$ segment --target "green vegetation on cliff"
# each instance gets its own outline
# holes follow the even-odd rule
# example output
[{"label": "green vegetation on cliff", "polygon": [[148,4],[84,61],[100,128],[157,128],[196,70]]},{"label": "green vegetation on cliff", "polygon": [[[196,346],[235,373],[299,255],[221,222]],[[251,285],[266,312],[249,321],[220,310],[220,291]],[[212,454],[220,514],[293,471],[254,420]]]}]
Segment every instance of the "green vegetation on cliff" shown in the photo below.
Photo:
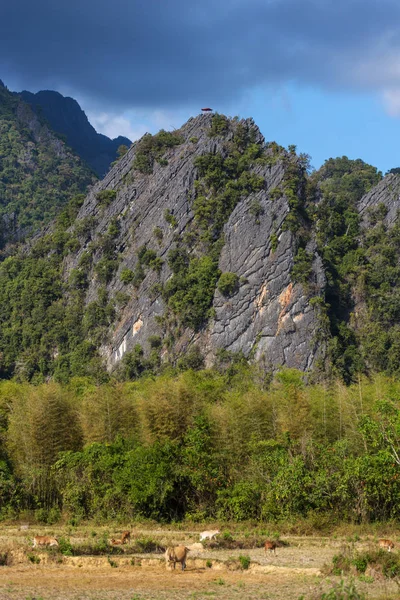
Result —
[{"label": "green vegetation on cliff", "polygon": [[326,294],[327,313],[330,321],[331,337],[329,344],[329,352],[334,371],[347,381],[355,378],[358,373],[369,371],[382,371],[392,374],[400,374],[399,320],[400,316],[399,287],[400,283],[400,223],[398,219],[390,229],[384,222],[386,210],[384,205],[377,206],[369,215],[370,227],[361,227],[357,203],[382,177],[378,170],[360,160],[351,161],[346,157],[328,160],[309,180],[310,214],[315,228],[319,253],[322,258],[327,279]]}]

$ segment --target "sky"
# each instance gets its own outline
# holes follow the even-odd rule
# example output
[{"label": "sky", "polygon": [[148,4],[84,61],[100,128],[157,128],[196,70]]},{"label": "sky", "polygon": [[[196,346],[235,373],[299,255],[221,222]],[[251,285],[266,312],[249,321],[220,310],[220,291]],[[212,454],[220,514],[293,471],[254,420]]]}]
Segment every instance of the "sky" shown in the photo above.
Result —
[{"label": "sky", "polygon": [[51,89],[73,97],[78,101],[97,130],[111,137],[124,135],[133,140],[146,133],[178,127],[205,105],[230,116],[253,117],[267,141],[274,140],[283,145],[295,144],[300,152],[311,154],[311,162],[316,169],[329,157],[346,155],[351,158],[361,158],[384,171],[399,166],[400,106],[400,0],[176,0],[34,0],[14,0],[2,5],[0,13],[0,78],[12,91]]}]

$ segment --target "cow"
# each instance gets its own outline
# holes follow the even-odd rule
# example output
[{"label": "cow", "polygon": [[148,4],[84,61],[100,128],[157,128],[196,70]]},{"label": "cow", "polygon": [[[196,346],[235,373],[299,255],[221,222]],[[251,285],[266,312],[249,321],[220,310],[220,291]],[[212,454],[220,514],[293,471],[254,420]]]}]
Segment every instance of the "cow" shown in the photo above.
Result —
[{"label": "cow", "polygon": [[207,539],[211,540],[216,537],[216,535],[220,534],[220,530],[218,529],[216,530],[214,530],[204,531],[200,533],[200,541]]},{"label": "cow", "polygon": [[33,548],[41,546],[48,547],[58,547],[59,545],[58,541],[56,538],[48,536],[35,536],[33,539]]},{"label": "cow", "polygon": [[130,531],[123,531],[121,536],[121,540],[124,545],[128,540],[130,540],[131,535]]},{"label": "cow", "polygon": [[111,538],[113,539],[110,540],[110,544],[114,546],[118,545],[122,545],[124,542],[122,540],[118,539]]},{"label": "cow", "polygon": [[181,546],[169,547],[167,548],[165,553],[166,563],[166,567],[168,568],[169,563],[173,563],[175,570],[176,562],[181,563],[182,571],[184,571],[186,564],[186,560],[187,554],[190,549],[185,546],[179,545]]},{"label": "cow", "polygon": [[276,553],[276,549],[277,545],[276,542],[268,540],[267,540],[264,545],[265,553],[266,554],[268,549],[269,550],[271,554],[273,551],[275,555]]},{"label": "cow", "polygon": [[380,539],[378,542],[380,548],[387,549],[389,553],[394,548],[394,544],[391,540],[385,539]]}]

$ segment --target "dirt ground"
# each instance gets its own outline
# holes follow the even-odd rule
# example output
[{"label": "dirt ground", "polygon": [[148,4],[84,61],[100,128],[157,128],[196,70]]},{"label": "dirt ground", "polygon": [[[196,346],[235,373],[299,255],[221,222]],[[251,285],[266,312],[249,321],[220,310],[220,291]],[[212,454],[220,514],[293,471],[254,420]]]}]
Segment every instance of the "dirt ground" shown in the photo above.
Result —
[{"label": "dirt ground", "polygon": [[[133,554],[127,545],[122,556],[74,556],[50,555],[44,551],[34,555],[30,548],[32,537],[40,532],[37,527],[22,531],[17,527],[1,527],[0,532],[0,552],[8,551],[14,557],[9,566],[0,566],[0,600],[118,600],[205,599],[298,600],[301,596],[305,600],[314,600],[340,580],[339,577],[326,576],[326,565],[331,565],[333,556],[350,545],[360,550],[376,547],[376,539],[368,538],[352,541],[322,537],[306,537],[292,536],[282,539],[286,545],[277,549],[276,554],[266,555],[261,548],[241,550],[205,549],[201,552],[193,550],[189,555],[186,571],[166,569],[165,562],[161,554]],[[365,593],[368,600],[386,600],[400,597],[399,591],[394,583],[354,577],[357,589]],[[189,544],[199,540],[197,532],[153,530],[141,531],[139,535],[152,535],[153,539]],[[95,532],[83,531],[68,532],[41,527],[40,533],[49,535],[68,536],[73,544],[89,538]],[[250,567],[245,570],[238,568],[237,559],[241,555],[250,556]],[[31,562],[33,556],[41,559],[38,564]]]}]

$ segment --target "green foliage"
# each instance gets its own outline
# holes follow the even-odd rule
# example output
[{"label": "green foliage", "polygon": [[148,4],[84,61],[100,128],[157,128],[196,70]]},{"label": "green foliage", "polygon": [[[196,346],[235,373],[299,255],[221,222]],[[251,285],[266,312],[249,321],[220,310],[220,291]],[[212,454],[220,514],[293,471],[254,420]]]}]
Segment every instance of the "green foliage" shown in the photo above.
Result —
[{"label": "green foliage", "polygon": [[153,231],[153,234],[159,244],[162,242],[163,238],[163,232],[161,228],[159,227],[155,227]]},{"label": "green foliage", "polygon": [[226,116],[216,113],[212,117],[211,128],[209,133],[210,137],[219,136],[223,136],[228,132],[229,128],[229,120]]},{"label": "green foliage", "polygon": [[178,224],[178,222],[176,218],[171,212],[169,209],[166,209],[164,213],[164,217],[166,221],[172,228],[176,228]]},{"label": "green foliage", "polygon": [[274,233],[270,235],[270,239],[269,239],[271,250],[272,253],[276,252],[279,242],[278,235],[275,233]]},{"label": "green foliage", "polygon": [[71,198],[83,192],[94,179],[93,173],[58,139],[34,115],[29,107],[8,91],[5,87],[0,87],[0,222],[6,227],[0,226],[0,249],[6,241],[13,241],[16,235],[20,236],[36,231],[55,217]]},{"label": "green foliage", "polygon": [[299,282],[306,285],[309,281],[312,271],[313,255],[305,250],[304,248],[299,248],[297,253],[294,259],[293,267],[291,273],[291,279],[295,282]]},{"label": "green foliage", "polygon": [[162,341],[160,337],[161,336],[153,335],[148,337],[148,342],[151,348],[160,348],[162,344]]},{"label": "green foliage", "polygon": [[199,330],[209,317],[209,312],[219,274],[218,266],[217,262],[207,255],[200,258],[191,258],[187,267],[185,263],[176,259],[177,254],[170,250],[168,257],[169,264],[175,275],[167,281],[163,290],[163,296],[169,308],[175,313],[179,315],[183,324],[195,330]]},{"label": "green foliage", "polygon": [[124,283],[125,284],[131,284],[134,279],[134,272],[130,269],[126,268],[122,270],[120,276],[120,281]]},{"label": "green foliage", "polygon": [[264,184],[263,178],[251,172],[250,167],[262,155],[262,147],[251,143],[242,153],[237,149],[233,150],[227,158],[223,158],[220,154],[205,154],[196,158],[194,163],[199,172],[200,181],[197,187],[197,193],[193,208],[196,220],[201,229],[208,232],[208,239],[212,241],[218,238],[221,234],[223,226],[240,199],[252,193],[261,190]]},{"label": "green foliage", "polygon": [[106,284],[111,281],[116,270],[118,266],[118,262],[113,258],[102,257],[95,266],[94,270],[100,283]]},{"label": "green foliage", "polygon": [[249,567],[251,563],[251,559],[250,556],[246,555],[239,555],[238,559],[241,565],[241,567],[243,570],[247,570]]},{"label": "green foliage", "polygon": [[222,273],[218,281],[218,289],[224,296],[228,297],[232,295],[238,291],[239,285],[239,277],[234,273],[230,272]]},{"label": "green foliage", "polygon": [[275,187],[269,192],[269,196],[272,201],[280,199],[283,195],[283,191],[279,188]]},{"label": "green foliage", "polygon": [[325,592],[320,596],[320,600],[365,600],[365,594],[358,591],[353,580],[346,584],[343,580],[339,583],[334,585],[329,591]]},{"label": "green foliage", "polygon": [[128,152],[129,148],[124,144],[123,144],[119,146],[117,150],[117,154],[118,158],[120,158],[122,157]]},{"label": "green foliage", "polygon": [[[320,202],[309,205],[309,212],[316,224],[318,251],[322,257],[327,278],[326,299],[332,339],[329,346],[330,356],[336,371],[348,381],[369,364],[374,368],[386,369],[392,372],[397,369],[397,350],[394,340],[396,336],[396,324],[391,314],[397,303],[393,291],[397,277],[396,269],[398,232],[395,226],[389,235],[382,221],[386,213],[384,206],[379,207],[369,214],[373,228],[361,233],[357,203],[381,178],[381,172],[360,160],[350,160],[346,157],[328,160],[310,179],[308,194],[311,202],[318,196]],[[368,309],[365,321],[358,329],[359,340],[349,325],[350,315],[353,308],[354,296],[365,299]],[[380,361],[384,348],[385,366]],[[365,361],[359,341],[364,345]]]},{"label": "green foliage", "polygon": [[192,346],[177,362],[177,368],[184,371],[190,369],[195,370],[199,370],[204,368],[204,358],[198,346]]},{"label": "green foliage", "polygon": [[100,205],[105,208],[109,206],[116,198],[117,192],[114,190],[101,190],[101,191],[97,193],[96,198]]},{"label": "green foliage", "polygon": [[70,540],[66,538],[62,537],[60,537],[59,539],[58,537],[59,547],[59,551],[65,556],[72,556],[73,554],[73,549]]},{"label": "green foliage", "polygon": [[[149,369],[141,347],[137,345],[125,361],[129,382],[95,385],[87,378],[74,378],[68,385],[44,384],[37,386],[0,381],[0,494],[2,519],[26,509],[35,510],[36,518],[47,523],[58,521],[61,511],[76,522],[85,519],[107,520],[140,517],[168,520],[186,517],[195,520],[263,520],[279,523],[298,519],[305,521],[316,530],[326,532],[339,520],[354,522],[392,522],[400,518],[400,481],[398,475],[399,432],[400,428],[399,383],[383,377],[361,381],[362,399],[359,384],[346,388],[338,383],[331,387],[305,385],[301,372],[282,371],[266,389],[259,388],[260,374],[257,369],[239,364],[235,372],[189,371],[175,375],[140,378]],[[379,567],[387,577],[399,577],[398,554],[381,551],[362,553],[352,551],[336,555],[332,569],[339,574],[355,567],[365,573],[366,564]],[[110,553],[106,535],[93,551]],[[231,541],[231,534],[225,532],[221,537],[226,544]],[[155,340],[153,351],[160,351],[159,340]],[[67,540],[60,551],[70,551]]]},{"label": "green foliage", "polygon": [[151,174],[153,171],[153,166],[155,161],[162,162],[163,156],[168,149],[181,144],[184,140],[175,132],[168,132],[161,130],[157,135],[146,134],[137,144],[135,150],[135,157],[133,163],[133,168],[145,174]]},{"label": "green foliage", "polygon": [[255,218],[257,224],[261,223],[259,217],[264,214],[264,210],[259,200],[257,199],[253,199],[250,205],[249,211]]}]

